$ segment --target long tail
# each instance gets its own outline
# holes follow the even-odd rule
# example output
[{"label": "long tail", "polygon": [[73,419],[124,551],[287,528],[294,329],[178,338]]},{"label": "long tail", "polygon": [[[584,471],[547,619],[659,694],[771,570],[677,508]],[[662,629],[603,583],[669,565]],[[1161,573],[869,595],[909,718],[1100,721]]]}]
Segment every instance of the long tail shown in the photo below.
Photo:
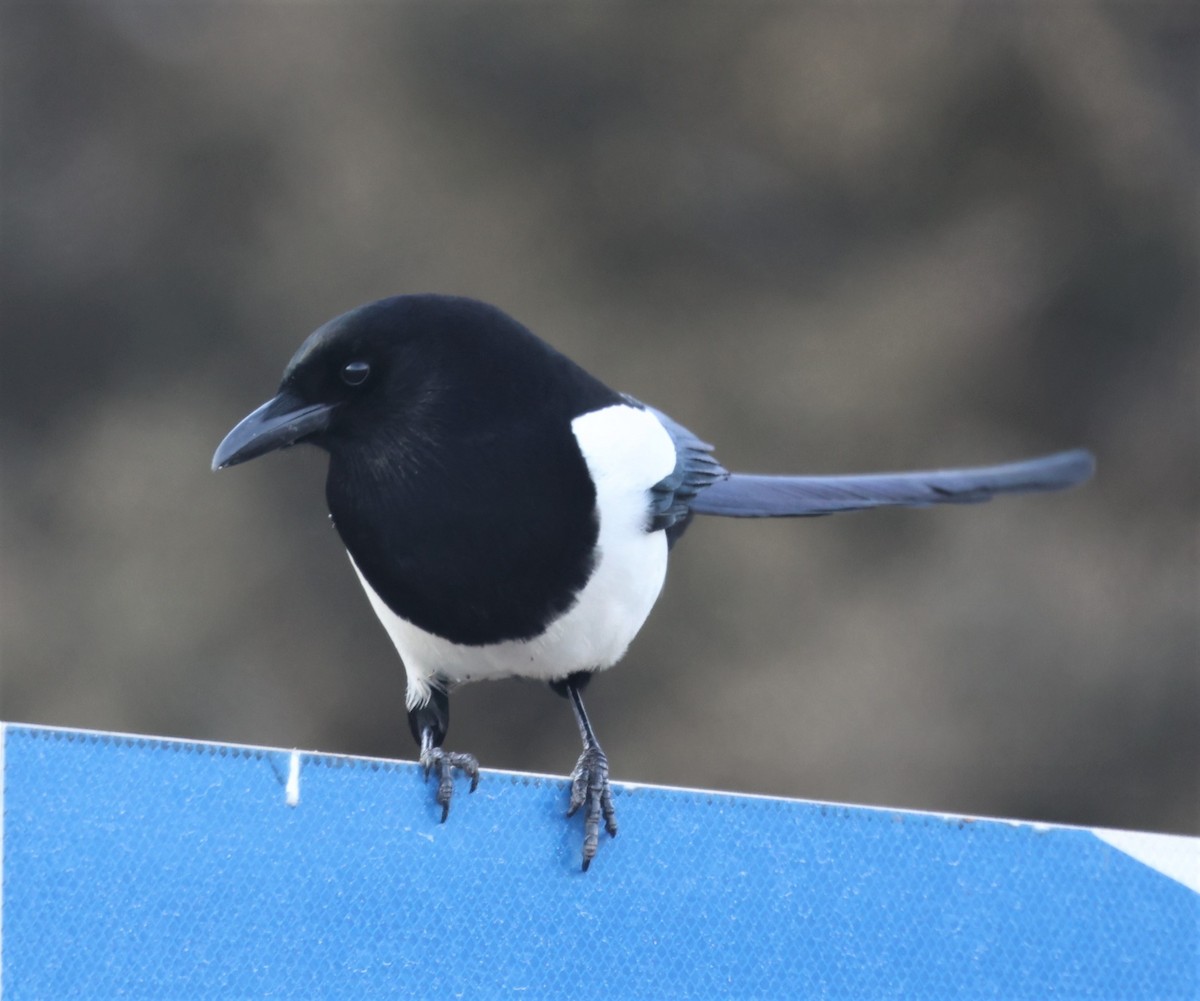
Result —
[{"label": "long tail", "polygon": [[1008,464],[974,468],[901,473],[836,476],[772,476],[735,473],[701,490],[688,504],[695,513],[733,517],[804,517],[886,506],[918,507],[944,503],[978,503],[999,494],[1058,490],[1080,484],[1092,475],[1096,463],[1090,452],[1080,449]]}]

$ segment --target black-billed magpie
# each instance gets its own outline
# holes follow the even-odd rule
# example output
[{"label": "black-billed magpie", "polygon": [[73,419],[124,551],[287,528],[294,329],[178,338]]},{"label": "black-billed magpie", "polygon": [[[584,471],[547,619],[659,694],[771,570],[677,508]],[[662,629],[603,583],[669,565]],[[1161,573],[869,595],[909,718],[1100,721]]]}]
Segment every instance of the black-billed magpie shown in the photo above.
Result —
[{"label": "black-billed magpie", "polygon": [[426,775],[436,769],[443,822],[452,798],[454,768],[470,775],[472,792],[480,777],[474,756],[444,751],[450,690],[467,681],[518,676],[545,680],[571,703],[584,746],[571,777],[568,817],[585,805],[582,865],[586,871],[597,850],[601,817],[610,836],[617,833],[606,760],[580,696],[592,674],[616,664],[644,623],[663,585],[669,551],[696,514],[742,517],[814,516],[875,507],[980,502],[1000,493],[1054,490],[1078,484],[1091,474],[1095,462],[1087,451],[1076,450],[1004,465],[969,469],[851,476],[763,476],[729,473],[713,457],[711,447],[661,412],[606,386],[503,312],[478,300],[438,295],[404,295],[369,303],[332,320],[309,336],[287,366],[277,395],[238,423],[217,448],[212,465],[217,470],[305,441],[330,453],[326,492],[331,517],[375,611],[395,644],[406,669],[408,719]]}]

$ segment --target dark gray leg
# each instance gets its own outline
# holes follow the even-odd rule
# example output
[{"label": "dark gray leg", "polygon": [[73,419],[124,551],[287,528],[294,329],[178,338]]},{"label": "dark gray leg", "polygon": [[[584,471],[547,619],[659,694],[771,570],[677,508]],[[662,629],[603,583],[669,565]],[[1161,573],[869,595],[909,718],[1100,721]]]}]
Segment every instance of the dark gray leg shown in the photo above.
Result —
[{"label": "dark gray leg", "polygon": [[479,779],[479,766],[475,757],[469,754],[444,751],[441,746],[445,738],[448,727],[448,696],[446,692],[435,689],[428,705],[410,711],[408,716],[411,731],[420,748],[420,761],[427,781],[432,770],[436,769],[438,780],[436,801],[442,808],[441,822],[446,822],[454,789],[453,769],[458,768],[471,778],[470,793],[476,791]]},{"label": "dark gray leg", "polygon": [[570,700],[583,744],[583,751],[571,775],[571,792],[567,815],[571,816],[582,806],[586,806],[584,815],[585,833],[582,851],[582,870],[587,871],[598,849],[599,822],[602,815],[607,833],[614,838],[618,832],[609,782],[608,761],[593,731],[581,698],[581,691],[590,675],[571,675],[556,688]]}]

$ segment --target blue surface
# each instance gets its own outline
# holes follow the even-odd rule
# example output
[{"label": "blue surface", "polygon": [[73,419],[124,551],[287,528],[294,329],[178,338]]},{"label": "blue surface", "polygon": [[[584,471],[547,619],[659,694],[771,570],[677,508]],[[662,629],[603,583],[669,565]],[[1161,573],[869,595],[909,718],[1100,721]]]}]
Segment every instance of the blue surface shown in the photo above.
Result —
[{"label": "blue surface", "polygon": [[574,999],[648,997],[1195,997],[1199,991],[1200,896],[1083,831],[654,788],[616,788],[620,837],[604,837],[590,873],[579,872],[580,822],[563,820],[567,782],[488,771],[470,798],[463,785],[445,826],[416,765],[302,754],[298,804],[285,802],[289,752],[8,726],[5,734],[2,987],[5,999],[132,996],[155,997],[569,996]]}]

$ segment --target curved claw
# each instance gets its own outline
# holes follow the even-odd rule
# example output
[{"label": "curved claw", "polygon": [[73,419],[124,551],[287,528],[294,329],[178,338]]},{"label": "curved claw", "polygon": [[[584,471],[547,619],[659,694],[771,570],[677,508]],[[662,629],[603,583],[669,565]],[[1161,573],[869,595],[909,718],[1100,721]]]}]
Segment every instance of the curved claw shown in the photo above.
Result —
[{"label": "curved claw", "polygon": [[610,837],[615,837],[618,832],[610,786],[607,757],[597,744],[585,750],[579,759],[571,776],[571,792],[567,814],[570,818],[582,805],[587,804],[584,816],[584,840],[582,850],[582,870],[587,871],[598,850],[600,820],[603,815],[606,830]]},{"label": "curved claw", "polygon": [[447,752],[436,746],[427,746],[421,751],[420,762],[427,782],[432,768],[437,768],[438,787],[435,800],[442,808],[441,823],[447,820],[454,789],[454,778],[453,771],[456,767],[470,777],[471,781],[469,792],[473,793],[477,788],[479,780],[479,766],[476,758],[472,755],[459,752]]}]

